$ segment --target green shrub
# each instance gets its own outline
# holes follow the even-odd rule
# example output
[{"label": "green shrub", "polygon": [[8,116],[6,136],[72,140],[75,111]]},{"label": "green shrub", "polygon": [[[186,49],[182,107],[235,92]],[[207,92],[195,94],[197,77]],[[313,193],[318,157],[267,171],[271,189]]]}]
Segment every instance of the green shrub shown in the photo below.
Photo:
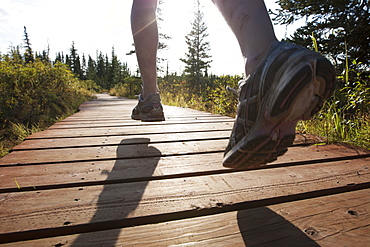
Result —
[{"label": "green shrub", "polygon": [[[0,136],[1,146],[6,149],[10,146],[22,140],[28,135],[36,130],[45,128],[76,111],[82,102],[93,97],[92,92],[88,89],[97,89],[93,82],[89,81],[83,82],[75,77],[65,64],[57,63],[53,65],[47,62],[37,60],[29,63],[13,59],[8,56],[3,56],[0,60]],[[1,150],[2,156],[7,151]]]},{"label": "green shrub", "polygon": [[141,93],[141,79],[136,77],[129,77],[125,79],[124,83],[117,83],[114,87],[110,89],[109,94],[113,96],[115,96],[126,97],[132,99],[134,98]]},{"label": "green shrub", "polygon": [[237,76],[226,76],[206,78],[205,77],[203,86],[196,90],[189,87],[189,85],[184,78],[172,76],[162,80],[159,85],[162,101],[164,104],[189,108],[233,117],[236,115],[237,103],[238,97],[226,90],[227,86],[234,88],[238,88],[238,83],[241,77]]}]

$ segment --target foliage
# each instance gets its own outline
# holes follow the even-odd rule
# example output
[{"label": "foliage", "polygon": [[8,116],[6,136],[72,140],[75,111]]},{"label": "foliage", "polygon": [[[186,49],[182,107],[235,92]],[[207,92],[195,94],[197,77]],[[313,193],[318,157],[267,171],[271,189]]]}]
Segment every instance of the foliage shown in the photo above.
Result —
[{"label": "foliage", "polygon": [[[310,133],[325,137],[327,142],[345,142],[370,149],[370,114],[370,99],[369,76],[365,76],[366,80],[360,72],[356,72],[356,77],[352,80],[347,81],[345,86],[337,89],[333,98],[326,102],[322,110],[311,120],[305,121],[300,123],[300,130]],[[338,79],[343,79],[343,76],[338,76]],[[355,65],[358,63],[354,61],[353,64]]]},{"label": "foliage", "polygon": [[[293,42],[306,47],[312,47],[311,38],[312,33],[317,38],[320,52],[329,56],[334,63],[338,71],[344,71],[346,66],[345,61],[347,57],[351,61],[356,61],[362,65],[356,68],[361,70],[363,76],[369,75],[370,59],[370,55],[369,51],[370,43],[369,35],[370,31],[370,9],[369,0],[329,0],[325,1],[305,0],[279,0],[280,9],[276,11],[274,20],[278,23],[283,24],[290,24],[299,19],[306,18],[306,25],[296,30],[292,37],[288,39]],[[354,74],[349,74],[350,77],[357,76]],[[350,68],[355,67],[349,64]],[[343,52],[346,51],[347,55]]]},{"label": "foliage", "polygon": [[213,76],[208,78],[209,80],[208,86],[201,92],[196,93],[188,87],[188,84],[185,77],[181,76],[171,75],[164,78],[160,81],[159,86],[161,93],[161,97],[164,104],[190,108],[228,116],[235,117],[237,104],[237,97],[226,90],[226,86],[234,87],[234,88],[238,86],[238,82],[241,78],[238,76],[223,76],[219,77]]},{"label": "foliage", "polygon": [[301,121],[298,126],[298,130],[317,135],[326,139],[322,141],[325,141],[329,143],[340,142],[344,142],[370,149],[370,142],[369,138],[370,134],[370,117],[367,113],[362,116],[348,117],[343,108],[339,108],[335,101],[328,101],[325,106],[313,119],[305,121]]},{"label": "foliage", "polygon": [[125,97],[130,98],[134,98],[141,93],[141,79],[137,77],[130,77],[126,79],[124,83],[120,83],[116,84],[113,88],[110,89],[109,94],[115,96]]},{"label": "foliage", "polygon": [[58,62],[54,65],[37,59],[32,62],[26,62],[17,56],[13,57],[10,54],[1,56],[0,63],[0,136],[1,146],[7,146],[23,139],[35,130],[42,129],[76,111],[79,105],[86,100],[92,97],[92,93],[88,90],[98,89],[94,82],[90,81],[86,81],[82,82],[76,78],[66,65]]}]

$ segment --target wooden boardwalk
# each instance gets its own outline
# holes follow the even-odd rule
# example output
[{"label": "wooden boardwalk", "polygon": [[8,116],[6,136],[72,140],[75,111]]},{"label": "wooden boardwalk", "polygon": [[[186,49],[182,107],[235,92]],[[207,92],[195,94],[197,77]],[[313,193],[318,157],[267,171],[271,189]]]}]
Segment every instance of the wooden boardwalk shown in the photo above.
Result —
[{"label": "wooden boardwalk", "polygon": [[286,154],[264,168],[246,171],[222,168],[222,155],[233,125],[233,119],[194,110],[165,106],[166,122],[143,123],[129,118],[136,101],[113,97],[101,93],[97,99],[84,103],[80,111],[46,130],[33,135],[0,160],[0,243],[4,246],[265,246],[370,246],[370,152],[341,144],[321,145],[319,139],[310,135],[298,134],[294,144]]}]

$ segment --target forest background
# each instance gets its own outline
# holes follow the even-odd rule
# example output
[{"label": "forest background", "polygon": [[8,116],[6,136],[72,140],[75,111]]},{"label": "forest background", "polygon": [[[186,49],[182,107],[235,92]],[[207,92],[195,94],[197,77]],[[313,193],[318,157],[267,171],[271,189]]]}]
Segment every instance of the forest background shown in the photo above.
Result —
[{"label": "forest background", "polygon": [[[59,51],[52,62],[48,50],[34,52],[25,26],[23,45],[11,47],[9,54],[0,54],[0,157],[4,155],[15,145],[32,133],[43,129],[75,112],[80,104],[86,100],[91,99],[96,92],[106,91],[113,95],[133,98],[141,92],[140,71],[130,71],[127,63],[119,60],[113,46],[110,56],[97,52],[94,58],[90,55],[79,53],[73,41],[68,55]],[[368,0],[329,0],[324,2],[296,0],[279,0],[280,9],[270,13],[276,23],[288,25],[305,18],[305,25],[298,29],[286,40],[317,51],[327,57],[336,66],[338,85],[334,96],[326,102],[323,109],[311,120],[300,122],[296,131],[307,132],[321,136],[324,142],[345,142],[370,149],[370,119],[369,115],[370,105],[370,56],[369,52],[370,14]],[[205,17],[198,0],[194,14],[191,31],[183,38],[189,49],[180,60],[184,63],[184,70],[180,73],[169,73],[163,56],[158,58],[159,84],[163,104],[187,107],[219,114],[235,117],[237,105],[237,97],[224,89],[228,87],[237,88],[238,81],[245,75],[233,75],[219,76],[208,73],[212,61]],[[160,33],[159,50],[167,49],[166,40],[171,38],[166,34]],[[159,26],[162,20],[160,4],[158,10]],[[128,54],[135,54],[134,48]]]}]

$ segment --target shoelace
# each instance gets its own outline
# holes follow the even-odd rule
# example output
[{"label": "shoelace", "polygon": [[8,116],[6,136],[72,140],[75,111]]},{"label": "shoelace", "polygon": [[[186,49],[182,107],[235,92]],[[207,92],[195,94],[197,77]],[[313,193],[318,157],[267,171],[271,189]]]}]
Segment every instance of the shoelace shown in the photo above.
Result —
[{"label": "shoelace", "polygon": [[231,87],[227,86],[226,85],[226,90],[229,92],[234,94],[238,96],[239,95],[238,90],[235,89]]}]

